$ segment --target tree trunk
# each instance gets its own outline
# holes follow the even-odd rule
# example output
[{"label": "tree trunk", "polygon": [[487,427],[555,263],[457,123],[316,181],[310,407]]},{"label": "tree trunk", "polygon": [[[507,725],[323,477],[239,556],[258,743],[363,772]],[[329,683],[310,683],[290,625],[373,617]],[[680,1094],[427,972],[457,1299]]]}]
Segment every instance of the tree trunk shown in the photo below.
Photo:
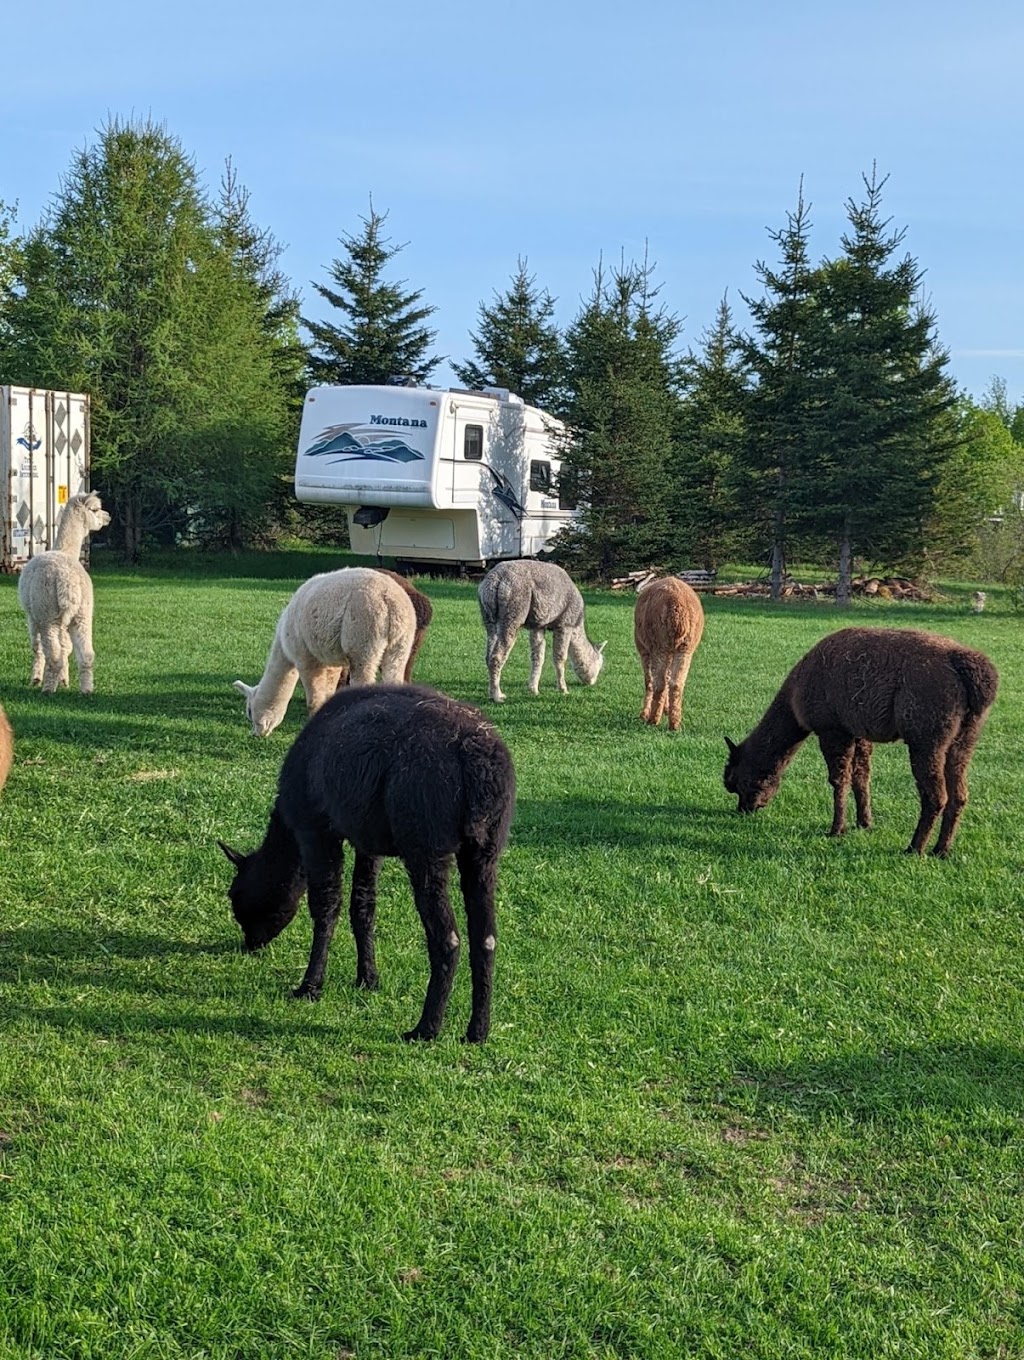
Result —
[{"label": "tree trunk", "polygon": [[851,602],[852,590],[852,558],[849,525],[848,520],[844,525],[839,544],[839,554],[836,602],[837,607],[849,608]]},{"label": "tree trunk", "polygon": [[133,564],[138,562],[141,554],[142,526],[142,513],[141,496],[133,491],[124,496],[122,503],[123,551],[125,561]]},{"label": "tree trunk", "polygon": [[778,528],[772,546],[771,573],[771,599],[776,600],[781,599],[785,574],[785,553],[781,533]]}]

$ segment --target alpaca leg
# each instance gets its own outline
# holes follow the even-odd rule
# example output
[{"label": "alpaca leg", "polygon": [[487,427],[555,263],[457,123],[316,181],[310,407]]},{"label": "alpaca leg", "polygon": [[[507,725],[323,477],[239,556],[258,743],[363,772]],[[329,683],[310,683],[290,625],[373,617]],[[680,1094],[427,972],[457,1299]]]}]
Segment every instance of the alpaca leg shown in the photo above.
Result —
[{"label": "alpaca leg", "polygon": [[410,650],[408,639],[401,639],[390,642],[385,649],[380,664],[382,682],[398,684],[405,683]]},{"label": "alpaca leg", "polygon": [[852,784],[856,807],[858,828],[870,829],[873,823],[870,799],[870,779],[871,773],[872,743],[860,738],[855,744],[852,769]]},{"label": "alpaca leg", "polygon": [[649,723],[653,700],[653,694],[654,686],[650,655],[641,654],[641,662],[643,670],[645,688],[643,705],[641,715],[641,722]]},{"label": "alpaca leg", "polygon": [[467,1042],[483,1042],[489,1033],[494,956],[496,947],[495,892],[499,855],[493,847],[471,844],[463,847],[457,855],[462,893],[466,908],[472,979],[472,1012],[465,1038]]},{"label": "alpaca leg", "polygon": [[368,655],[350,657],[349,682],[350,686],[374,684],[381,659],[380,653],[375,652]]},{"label": "alpaca leg", "polygon": [[94,656],[91,632],[91,619],[81,616],[71,621],[69,625],[70,642],[74,651],[80,690],[83,694],[92,693],[94,686],[93,672],[94,668]]},{"label": "alpaca leg", "polygon": [[377,882],[381,859],[361,855],[356,853],[353,872],[350,905],[350,921],[357,952],[356,986],[372,990],[378,988],[378,974],[375,959],[374,931],[376,908]]},{"label": "alpaca leg", "polygon": [[33,654],[33,658],[30,676],[30,685],[34,686],[41,685],[45,667],[45,655],[43,650],[41,632],[30,619],[28,626],[29,636]]},{"label": "alpaca leg", "polygon": [[459,956],[460,942],[449,900],[448,887],[451,863],[446,859],[406,864],[419,914],[425,930],[430,967],[430,976],[421,1017],[415,1028],[402,1035],[405,1040],[433,1040],[442,1026]]},{"label": "alpaca leg", "polygon": [[300,678],[306,699],[307,711],[311,717],[338,689],[339,668],[320,667],[315,669],[301,671]]},{"label": "alpaca leg", "polygon": [[323,843],[306,838],[300,842],[300,853],[307,880],[307,901],[313,924],[313,936],[309,960],[303,980],[293,993],[293,997],[315,1001],[319,999],[322,991],[330,945],[340,912],[340,891],[342,872],[342,847],[339,841],[333,847],[326,839]]},{"label": "alpaca leg", "polygon": [[62,666],[60,682],[59,683],[61,687],[69,687],[69,666],[70,658],[73,649],[70,634],[65,634],[62,639]]},{"label": "alpaca leg", "polygon": [[565,676],[565,669],[571,637],[569,630],[557,628],[553,632],[553,662],[556,673],[558,689],[562,694],[567,692],[567,686]]},{"label": "alpaca leg", "polygon": [[926,843],[936,820],[945,808],[947,800],[945,776],[946,755],[949,743],[923,740],[908,746],[912,771],[918,788],[921,810],[918,823],[906,853],[922,854]]},{"label": "alpaca leg", "polygon": [[530,629],[531,671],[529,683],[529,692],[534,695],[538,694],[541,675],[545,654],[545,634],[543,629]]},{"label": "alpaca leg", "polygon": [[425,632],[417,629],[412,646],[407,659],[403,676],[404,683],[412,683],[415,662],[424,640]]},{"label": "alpaca leg", "polygon": [[668,694],[667,681],[667,674],[669,662],[668,656],[663,653],[656,653],[651,660],[653,696],[652,704],[648,721],[653,726],[657,727],[666,708]]},{"label": "alpaca leg", "polygon": [[967,772],[983,721],[975,715],[970,715],[951,745],[946,757],[945,774],[947,801],[943,814],[939,835],[931,854],[944,858],[948,853],[964,809],[968,801]]},{"label": "alpaca leg", "polygon": [[43,625],[40,630],[41,645],[44,657],[44,670],[42,682],[42,690],[47,693],[53,693],[59,685],[63,666],[63,648],[62,629],[58,623]]},{"label": "alpaca leg", "polygon": [[692,659],[692,652],[680,652],[673,656],[669,671],[668,725],[670,730],[679,730],[682,724],[682,715],[683,697],[688,673]]},{"label": "alpaca leg", "polygon": [[506,696],[501,689],[500,683],[502,670],[515,643],[516,633],[499,632],[488,636],[486,661],[489,674],[489,696],[492,702],[503,702]]},{"label": "alpaca leg", "polygon": [[829,835],[835,837],[843,835],[845,831],[847,797],[850,787],[856,742],[847,732],[833,729],[818,733],[820,747],[828,768],[829,781],[833,788],[834,804],[833,820]]}]

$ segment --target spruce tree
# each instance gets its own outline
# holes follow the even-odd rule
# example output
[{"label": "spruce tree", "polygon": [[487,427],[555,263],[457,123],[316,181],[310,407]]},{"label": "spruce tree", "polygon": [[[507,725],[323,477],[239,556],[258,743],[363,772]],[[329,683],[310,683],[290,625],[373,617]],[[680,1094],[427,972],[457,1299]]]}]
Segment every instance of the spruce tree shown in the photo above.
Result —
[{"label": "spruce tree", "polygon": [[744,412],[748,397],[749,373],[739,353],[730,307],[723,297],[713,326],[704,333],[701,352],[691,352],[683,362],[683,397],[680,403],[672,465],[670,512],[676,556],[714,571],[725,558],[736,556],[751,538],[744,518],[742,488],[742,453],[745,436]]},{"label": "spruce tree", "polygon": [[48,215],[26,242],[12,321],[22,382],[87,391],[92,397],[93,480],[114,515],[114,530],[128,559],[138,558],[145,534],[183,532],[196,510],[205,515],[211,504],[203,489],[218,481],[256,510],[286,444],[284,391],[266,343],[260,298],[230,248],[221,240],[191,158],[164,128],[147,121],[114,120],[101,130],[97,142],[77,154]]},{"label": "spruce tree", "polygon": [[819,371],[824,391],[814,423],[818,464],[813,483],[805,487],[805,515],[834,543],[838,562],[837,604],[849,604],[854,556],[858,554],[883,563],[922,561],[926,550],[925,532],[945,462],[953,456],[962,438],[955,422],[946,419],[958,396],[946,370],[948,358],[935,339],[935,316],[918,301],[923,274],[910,255],[894,259],[906,232],[891,230],[879,211],[884,180],[873,170],[862,201],[847,200],[849,228],[842,237],[843,256],[825,263],[819,274],[818,299]]},{"label": "spruce tree", "polygon": [[787,227],[768,233],[781,252],[777,268],[758,261],[754,270],[764,289],[762,298],[743,297],[751,313],[756,337],[741,336],[738,351],[754,377],[746,406],[746,438],[741,451],[744,499],[749,513],[760,521],[761,531],[771,545],[771,597],[781,597],[790,539],[798,525],[801,489],[811,477],[815,453],[812,423],[819,394],[816,365],[815,336],[817,272],[809,259],[810,207],[804,202],[802,181],[795,210],[787,215]]},{"label": "spruce tree", "polygon": [[502,387],[518,394],[530,405],[552,411],[559,407],[564,383],[565,358],[559,330],[552,320],[555,302],[550,294],[537,288],[535,276],[528,274],[526,260],[519,259],[508,291],[496,297],[492,306],[480,305],[477,331],[471,334],[476,359],[452,367],[459,381],[474,391],[490,386]]},{"label": "spruce tree", "polygon": [[346,253],[333,261],[329,272],[334,287],[313,283],[318,294],[342,315],[338,322],[302,319],[312,337],[311,372],[317,382],[328,384],[386,384],[397,377],[423,385],[441,357],[428,354],[437,333],[424,324],[437,309],[421,302],[423,290],[407,291],[404,282],[387,282],[383,276],[386,267],[405,246],[394,246],[382,231],[388,215],[377,213],[371,202],[369,216],[361,219],[364,230],[358,235],[344,235],[339,239]]},{"label": "spruce tree", "polygon": [[681,324],[657,305],[651,266],[624,263],[606,279],[599,268],[592,295],[567,333],[567,422],[569,433],[564,451],[563,486],[571,485],[579,499],[579,522],[559,535],[556,550],[582,571],[602,577],[663,560],[670,551],[668,472],[678,400],[678,361],[673,351]]}]

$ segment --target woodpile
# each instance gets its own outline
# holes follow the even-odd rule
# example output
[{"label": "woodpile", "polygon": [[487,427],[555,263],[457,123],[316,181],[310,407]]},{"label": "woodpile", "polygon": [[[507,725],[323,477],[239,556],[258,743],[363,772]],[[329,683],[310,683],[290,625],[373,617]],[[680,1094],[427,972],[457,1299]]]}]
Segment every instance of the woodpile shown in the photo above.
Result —
[{"label": "woodpile", "polygon": [[[852,580],[852,596],[915,602],[932,602],[939,597],[926,585],[903,577],[891,576],[862,576]],[[769,598],[771,593],[769,582],[763,578],[751,582],[724,584],[709,584],[699,588],[716,596],[733,597]],[[837,590],[836,583],[806,584],[787,579],[782,590],[782,599],[796,598],[816,600],[834,598]],[[610,589],[639,591],[652,580],[665,573],[659,568],[651,568],[646,570],[634,571],[612,580]]]}]

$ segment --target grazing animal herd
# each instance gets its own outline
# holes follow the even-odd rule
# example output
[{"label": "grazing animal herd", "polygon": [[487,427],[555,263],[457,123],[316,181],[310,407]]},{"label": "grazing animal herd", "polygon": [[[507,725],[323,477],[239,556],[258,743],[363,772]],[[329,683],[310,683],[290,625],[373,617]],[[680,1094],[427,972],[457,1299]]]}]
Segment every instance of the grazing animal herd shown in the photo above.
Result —
[{"label": "grazing animal herd", "polygon": [[[409,681],[433,611],[430,600],[396,572],[356,567],[315,575],[298,588],[279,617],[263,676],[254,687],[237,680],[254,734],[265,736],[279,726],[300,680],[310,718],[285,757],[264,840],[251,854],[218,844],[235,868],[228,895],[247,950],[261,949],[290,924],[305,893],[314,928],[309,964],[295,996],[319,998],[340,906],[344,844],[353,850],[349,917],[357,952],[356,986],[377,987],[374,936],[377,879],[383,857],[402,859],[426,936],[430,974],[422,1015],[405,1039],[434,1039],[443,1021],[462,944],[447,890],[452,866],[457,865],[466,918],[472,978],[472,1007],[466,1041],[485,1040],[489,1027],[496,930],[494,889],[514,810],[516,778],[510,753],[490,720],[479,709]],[[950,639],[912,630],[845,628],[822,639],[796,664],[754,730],[739,744],[729,740],[723,783],[745,813],[769,803],[793,754],[809,735],[817,736],[833,790],[832,837],[844,834],[849,790],[853,791],[858,827],[871,827],[870,770],[873,743],[906,743],[921,812],[907,851],[920,855],[941,816],[933,855],[947,855],[967,799],[967,769],[983,724],[997,694],[998,673],[985,655]],[[500,675],[522,627],[531,635],[530,693],[538,694],[548,630],[559,691],[565,692],[567,659],[584,685],[594,685],[604,664],[604,647],[588,640],[582,595],[565,571],[552,563],[501,561],[478,586],[491,702],[504,702]],[[26,613],[33,654],[31,682],[49,692],[66,683],[73,649],[82,693],[93,691],[92,583],[79,558],[86,537],[110,521],[97,496],[87,492],[67,502],[54,549],[28,561],[17,592]],[[686,680],[705,625],[700,598],[685,582],[670,576],[642,586],[634,611],[634,638],[644,677],[643,723],[680,729]],[[13,735],[0,708],[0,789],[13,761]]]}]

